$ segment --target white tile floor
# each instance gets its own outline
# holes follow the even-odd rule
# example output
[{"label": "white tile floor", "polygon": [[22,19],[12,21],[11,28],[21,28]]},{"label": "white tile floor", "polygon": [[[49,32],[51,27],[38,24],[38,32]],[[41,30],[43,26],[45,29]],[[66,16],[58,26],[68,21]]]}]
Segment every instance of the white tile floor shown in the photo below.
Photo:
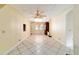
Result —
[{"label": "white tile floor", "polygon": [[10,52],[7,54],[12,55],[65,55],[66,53],[66,49],[67,49],[64,45],[57,41],[56,40],[44,35],[32,35],[29,37],[30,38],[23,41],[23,42]]}]

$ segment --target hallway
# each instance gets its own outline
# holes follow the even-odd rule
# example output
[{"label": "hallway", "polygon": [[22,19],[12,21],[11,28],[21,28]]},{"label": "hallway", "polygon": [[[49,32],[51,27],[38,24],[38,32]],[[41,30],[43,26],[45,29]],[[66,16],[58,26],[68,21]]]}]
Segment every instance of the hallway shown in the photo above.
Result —
[{"label": "hallway", "polygon": [[18,54],[25,55],[65,55],[66,54],[66,50],[67,48],[62,44],[55,39],[53,39],[47,36],[43,35],[32,35],[27,39],[25,39],[22,43],[17,46],[11,51],[7,54],[12,55],[20,55]]},{"label": "hallway", "polygon": [[0,5],[1,6],[2,6],[0,10],[0,20],[1,18],[0,23],[0,54],[5,55],[70,55],[74,54],[74,46],[73,37],[74,39],[73,30],[73,19],[72,15],[73,17],[73,11],[72,13],[73,9],[73,5],[57,5],[53,4],[53,5],[48,4],[44,5],[43,4],[39,5],[40,4],[35,5],[34,3],[34,5],[28,4],[30,5],[24,4],[25,5],[18,4],[20,5],[14,4],[10,5],[8,4],[6,5]]}]

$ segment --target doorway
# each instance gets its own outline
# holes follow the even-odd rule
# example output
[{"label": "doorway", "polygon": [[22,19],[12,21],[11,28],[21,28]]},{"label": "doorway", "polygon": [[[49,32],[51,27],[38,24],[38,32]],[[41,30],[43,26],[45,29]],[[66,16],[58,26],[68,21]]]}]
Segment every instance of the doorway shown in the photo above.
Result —
[{"label": "doorway", "polygon": [[45,35],[48,35],[49,31],[49,22],[45,22],[45,27],[46,25],[45,31]]}]

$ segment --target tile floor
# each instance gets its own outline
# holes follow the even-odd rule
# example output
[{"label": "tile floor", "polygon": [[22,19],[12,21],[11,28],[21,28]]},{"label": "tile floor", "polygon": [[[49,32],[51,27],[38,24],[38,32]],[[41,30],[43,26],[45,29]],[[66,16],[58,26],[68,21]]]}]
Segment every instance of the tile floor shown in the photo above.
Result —
[{"label": "tile floor", "polygon": [[64,46],[64,45],[57,41],[56,40],[44,35],[32,35],[27,39],[25,40],[14,49],[7,54],[10,55],[66,55],[66,51],[67,47]]}]

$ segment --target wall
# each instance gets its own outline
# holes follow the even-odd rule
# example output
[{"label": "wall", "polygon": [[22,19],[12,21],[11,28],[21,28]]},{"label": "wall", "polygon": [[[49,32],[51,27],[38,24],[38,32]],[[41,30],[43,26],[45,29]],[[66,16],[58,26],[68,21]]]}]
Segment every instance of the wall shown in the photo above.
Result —
[{"label": "wall", "polygon": [[73,42],[73,28],[74,30],[73,26],[73,22],[74,18],[73,13],[73,7],[66,15],[66,46],[70,49],[72,50],[70,53],[68,49],[67,50],[68,55],[69,54],[73,54],[73,50],[74,50],[73,47],[74,43]]},{"label": "wall", "polygon": [[[50,21],[50,34],[53,35],[51,36],[55,38],[63,44],[66,45],[66,16],[72,8],[71,6],[70,8],[68,8],[64,10],[61,11],[63,12],[60,12],[52,17]],[[51,25],[52,25],[52,26],[51,27]]]},{"label": "wall", "polygon": [[[12,7],[8,5],[7,5],[5,6],[4,7],[0,9],[0,54],[2,54],[9,50],[11,48],[16,44],[17,44],[19,40],[26,39],[30,34],[30,22],[26,20],[28,19],[26,18],[21,14],[20,13],[19,11]],[[26,24],[26,32],[23,32],[23,24]]]},{"label": "wall", "polygon": [[54,38],[55,38],[63,43],[65,43],[65,14],[59,14],[55,16],[50,20],[50,33],[53,37]]},{"label": "wall", "polygon": [[73,32],[74,36],[74,54],[79,54],[79,5],[75,5],[73,10],[74,12],[73,16],[74,14],[74,34]]},{"label": "wall", "polygon": [[[75,50],[72,52],[73,54],[79,55],[79,5],[74,5],[72,10],[73,10],[65,14],[63,13],[63,14],[60,14],[58,16],[52,17],[52,20],[50,20],[50,25],[52,25],[52,26],[50,26],[50,33],[53,37],[57,37],[59,41],[60,40],[61,42],[66,43],[66,46],[69,47],[71,49]],[[65,25],[66,25],[66,28],[65,28]],[[65,29],[66,29],[66,32],[65,32]],[[65,39],[65,36],[66,36],[66,39]],[[60,24],[62,24],[61,26]],[[66,23],[65,22],[66,22]],[[66,35],[65,34],[66,34]],[[73,52],[74,52],[74,53]]]},{"label": "wall", "polygon": [[69,12],[66,16],[67,21],[66,22],[66,40],[67,38],[66,42],[68,43],[66,43],[67,47],[68,47],[74,50],[73,51],[72,53],[76,55],[79,55],[79,5],[74,5],[72,11]]}]

